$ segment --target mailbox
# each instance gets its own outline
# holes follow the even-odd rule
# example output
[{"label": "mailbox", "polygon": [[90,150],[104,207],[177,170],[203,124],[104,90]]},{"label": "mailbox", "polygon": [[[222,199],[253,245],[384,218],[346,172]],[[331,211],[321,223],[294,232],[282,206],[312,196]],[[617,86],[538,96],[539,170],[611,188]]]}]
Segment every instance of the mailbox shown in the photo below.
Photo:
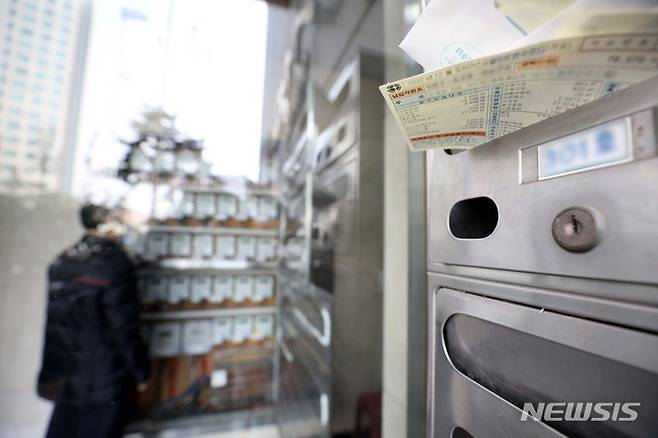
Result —
[{"label": "mailbox", "polygon": [[[658,304],[658,195],[658,160],[656,144],[656,108],[658,104],[658,79],[652,79],[500,138],[468,152],[435,150],[427,154],[428,210],[429,376],[428,437],[501,437],[516,436],[551,437],[620,436],[637,437],[658,436],[658,420],[649,412],[658,405]],[[578,409],[583,421],[568,421]]]}]

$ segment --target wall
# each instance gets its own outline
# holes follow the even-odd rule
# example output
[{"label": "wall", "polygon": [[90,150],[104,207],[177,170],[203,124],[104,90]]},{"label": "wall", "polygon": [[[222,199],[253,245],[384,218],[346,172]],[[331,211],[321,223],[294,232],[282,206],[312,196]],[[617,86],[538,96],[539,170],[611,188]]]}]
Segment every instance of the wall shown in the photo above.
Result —
[{"label": "wall", "polygon": [[[427,347],[426,230],[424,154],[410,152],[391,113],[387,109],[385,117],[384,170],[385,207],[384,212],[384,318],[382,432],[384,438],[414,437],[425,436],[425,410]],[[406,34],[420,10],[420,2],[416,0],[384,0],[384,44],[386,56],[386,82],[410,76],[419,72],[418,67],[398,46]]]},{"label": "wall", "polygon": [[51,409],[50,403],[38,399],[35,393],[35,382],[40,364],[46,300],[46,272],[48,264],[64,247],[74,242],[81,232],[78,222],[76,205],[68,199],[55,195],[46,195],[35,197],[16,197],[0,196],[0,438],[38,438],[43,437]]},{"label": "wall", "polygon": [[383,0],[356,0],[354,1],[343,1],[337,15],[330,20],[316,22],[314,28],[314,46],[311,76],[315,84],[320,87],[322,91],[327,92],[337,77],[348,63],[354,59],[359,50],[366,50],[371,53],[382,53],[383,45],[383,34],[382,17]]}]

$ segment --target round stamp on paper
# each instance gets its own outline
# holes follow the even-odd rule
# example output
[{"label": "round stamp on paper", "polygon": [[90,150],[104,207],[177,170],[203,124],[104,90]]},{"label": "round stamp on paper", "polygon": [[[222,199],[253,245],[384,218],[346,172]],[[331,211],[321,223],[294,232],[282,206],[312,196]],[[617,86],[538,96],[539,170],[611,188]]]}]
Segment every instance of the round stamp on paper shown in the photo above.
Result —
[{"label": "round stamp on paper", "polygon": [[442,66],[447,66],[469,60],[479,57],[481,54],[479,50],[473,46],[465,43],[452,43],[444,48],[440,57]]}]

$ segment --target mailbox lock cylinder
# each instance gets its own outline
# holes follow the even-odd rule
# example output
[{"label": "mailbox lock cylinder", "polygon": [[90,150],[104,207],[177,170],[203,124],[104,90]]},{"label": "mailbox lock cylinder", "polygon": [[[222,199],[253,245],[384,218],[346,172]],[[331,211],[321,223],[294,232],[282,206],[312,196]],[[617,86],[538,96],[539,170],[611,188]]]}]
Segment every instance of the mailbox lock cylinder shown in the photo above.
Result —
[{"label": "mailbox lock cylinder", "polygon": [[595,247],[599,239],[599,234],[597,226],[597,220],[591,212],[581,207],[571,207],[562,211],[557,215],[552,224],[552,235],[556,242],[564,249],[571,252],[580,253],[586,252]]}]

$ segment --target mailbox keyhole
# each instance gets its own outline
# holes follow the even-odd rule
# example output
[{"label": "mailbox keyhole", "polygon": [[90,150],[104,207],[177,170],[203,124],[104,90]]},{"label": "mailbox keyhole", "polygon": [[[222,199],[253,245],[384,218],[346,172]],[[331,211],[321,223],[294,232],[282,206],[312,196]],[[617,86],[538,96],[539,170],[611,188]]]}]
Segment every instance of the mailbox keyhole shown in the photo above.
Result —
[{"label": "mailbox keyhole", "polygon": [[579,207],[573,207],[562,211],[555,218],[552,225],[552,233],[555,240],[561,247],[569,251],[579,253],[591,250],[598,243],[598,231],[596,218],[591,212],[586,209]]},{"label": "mailbox keyhole", "polygon": [[576,236],[581,232],[582,228],[582,223],[576,219],[576,217],[573,213],[571,216],[571,220],[567,225],[565,228],[565,234],[568,235],[572,236]]}]

